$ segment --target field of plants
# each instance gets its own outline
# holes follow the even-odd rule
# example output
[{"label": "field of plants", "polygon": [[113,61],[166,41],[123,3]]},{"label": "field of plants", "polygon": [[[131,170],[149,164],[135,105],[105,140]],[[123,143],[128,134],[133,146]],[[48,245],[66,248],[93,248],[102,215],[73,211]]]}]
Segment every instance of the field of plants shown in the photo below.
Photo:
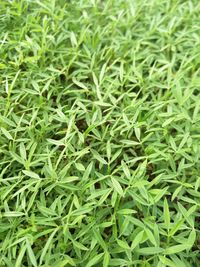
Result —
[{"label": "field of plants", "polygon": [[200,267],[200,261],[200,2],[195,0],[14,0],[0,0],[0,267],[15,267],[93,267]]}]

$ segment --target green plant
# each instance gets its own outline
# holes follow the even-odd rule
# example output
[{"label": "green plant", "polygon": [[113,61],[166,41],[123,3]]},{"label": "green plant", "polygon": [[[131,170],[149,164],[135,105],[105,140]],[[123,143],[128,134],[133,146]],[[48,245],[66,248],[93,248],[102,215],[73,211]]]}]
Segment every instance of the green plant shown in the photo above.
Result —
[{"label": "green plant", "polygon": [[111,0],[106,1],[84,0],[75,1],[53,0],[18,0],[12,1],[0,0],[0,186],[0,266],[18,267],[25,266],[87,266],[97,266],[186,267],[199,266],[200,233],[199,208],[200,203],[199,148],[200,129],[199,70],[200,54],[199,1]]}]

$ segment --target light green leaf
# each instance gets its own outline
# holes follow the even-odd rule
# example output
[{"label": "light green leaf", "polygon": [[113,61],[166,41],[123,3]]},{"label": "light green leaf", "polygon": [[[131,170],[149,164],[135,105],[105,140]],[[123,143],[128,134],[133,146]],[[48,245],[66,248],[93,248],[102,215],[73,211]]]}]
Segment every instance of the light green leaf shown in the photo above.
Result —
[{"label": "light green leaf", "polygon": [[22,265],[22,261],[26,250],[26,246],[27,245],[23,244],[18,255],[15,265],[15,267],[21,267]]},{"label": "light green leaf", "polygon": [[123,197],[124,195],[123,189],[122,188],[119,182],[113,177],[111,177],[111,180],[114,188],[119,195]]},{"label": "light green leaf", "polygon": [[93,266],[100,261],[104,254],[105,253],[100,253],[100,254],[95,256],[87,263],[86,267],[92,267]]},{"label": "light green leaf", "polygon": [[145,247],[147,248],[143,248],[136,250],[137,253],[143,255],[153,255],[163,253],[164,249],[159,247]]},{"label": "light green leaf", "polygon": [[103,263],[103,267],[108,267],[109,266],[110,258],[110,254],[107,252],[105,252],[104,257]]},{"label": "light green leaf", "polygon": [[32,178],[39,179],[40,179],[39,175],[31,171],[23,170],[22,172],[27,176]]},{"label": "light green leaf", "polygon": [[88,250],[88,248],[79,242],[78,242],[74,240],[72,240],[72,241],[74,245],[75,246],[80,249],[86,251]]},{"label": "light green leaf", "polygon": [[33,251],[31,247],[30,243],[28,239],[26,239],[26,244],[29,258],[31,262],[34,267],[37,267],[37,262]]},{"label": "light green leaf", "polygon": [[181,245],[177,245],[167,248],[166,250],[165,248],[164,254],[168,255],[173,254],[175,254],[188,249],[190,248],[190,244],[179,244]]},{"label": "light green leaf", "polygon": [[167,230],[169,234],[170,226],[170,216],[168,203],[166,198],[165,197],[164,204],[164,219],[165,225],[167,229]]},{"label": "light green leaf", "polygon": [[151,242],[153,245],[157,246],[157,243],[153,234],[148,228],[145,228],[145,232],[148,238]]},{"label": "light green leaf", "polygon": [[135,235],[133,242],[132,240],[131,249],[134,250],[134,248],[138,246],[142,240],[143,238],[144,231],[139,232],[136,236]]},{"label": "light green leaf", "polygon": [[40,265],[41,265],[47,252],[51,245],[53,238],[58,230],[58,228],[56,228],[51,234],[48,239],[43,249],[42,248],[42,252],[40,258]]},{"label": "light green leaf", "polygon": [[118,239],[117,238],[117,242],[120,247],[126,250],[129,250],[130,248],[126,241],[125,241]]},{"label": "light green leaf", "polygon": [[92,149],[91,150],[91,151],[95,159],[96,159],[101,163],[107,165],[107,163],[104,158],[102,158],[100,154],[96,151]]},{"label": "light green leaf", "polygon": [[163,256],[159,256],[160,261],[165,265],[171,267],[178,267],[173,263],[174,262],[169,259]]},{"label": "light green leaf", "polygon": [[5,137],[9,140],[13,140],[13,137],[11,135],[5,128],[1,127],[1,130]]}]

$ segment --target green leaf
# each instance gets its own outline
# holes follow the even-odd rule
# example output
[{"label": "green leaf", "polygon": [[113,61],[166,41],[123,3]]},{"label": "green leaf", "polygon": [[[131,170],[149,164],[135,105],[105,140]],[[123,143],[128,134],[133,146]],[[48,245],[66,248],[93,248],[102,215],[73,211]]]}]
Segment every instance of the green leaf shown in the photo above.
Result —
[{"label": "green leaf", "polygon": [[169,259],[163,256],[159,256],[160,261],[165,265],[171,267],[178,267],[173,263],[174,262]]},{"label": "green leaf", "polygon": [[167,229],[167,230],[169,234],[170,226],[170,216],[168,203],[166,198],[165,197],[164,204],[164,219],[165,225]]},{"label": "green leaf", "polygon": [[50,247],[52,243],[53,238],[58,230],[58,228],[56,228],[51,234],[48,239],[43,249],[42,248],[42,252],[40,258],[40,265],[41,265],[47,252]]},{"label": "green leaf", "polygon": [[126,215],[130,214],[134,214],[138,212],[137,211],[130,209],[122,209],[116,212],[119,214]]},{"label": "green leaf", "polygon": [[79,242],[75,241],[77,240],[72,240],[72,241],[74,245],[75,246],[80,249],[86,251],[88,250],[88,248]]},{"label": "green leaf", "polygon": [[5,217],[20,217],[26,215],[22,212],[14,211],[8,211],[10,212],[6,212],[2,215]]},{"label": "green leaf", "polygon": [[31,247],[30,243],[28,239],[26,239],[26,244],[29,258],[31,262],[34,267],[37,267],[37,262],[33,251]]},{"label": "green leaf", "polygon": [[192,230],[189,236],[188,241],[188,246],[189,244],[191,248],[194,244],[196,240],[196,233],[195,229],[192,229]]},{"label": "green leaf", "polygon": [[121,162],[123,170],[127,178],[129,179],[131,175],[130,174],[129,168],[128,167],[124,161]]},{"label": "green leaf", "polygon": [[175,254],[188,249],[190,248],[190,244],[180,244],[182,245],[177,245],[170,247],[166,249],[165,248],[164,254],[168,255],[173,254]]},{"label": "green leaf", "polygon": [[109,266],[110,258],[110,254],[107,252],[105,252],[104,255],[103,263],[103,267],[108,267]]},{"label": "green leaf", "polygon": [[139,142],[140,140],[141,132],[140,128],[136,127],[135,127],[134,131],[135,129],[135,134]]},{"label": "green leaf", "polygon": [[106,251],[108,251],[108,248],[104,240],[101,235],[99,230],[97,229],[93,229],[95,239],[97,240],[98,244],[100,244],[101,247]]},{"label": "green leaf", "polygon": [[13,137],[11,135],[5,128],[1,127],[1,130],[5,137],[9,140],[13,140]]},{"label": "green leaf", "polygon": [[142,231],[140,232],[135,236],[133,242],[132,240],[131,249],[134,250],[135,248],[136,247],[139,245],[143,238],[144,232],[145,231]]},{"label": "green leaf", "polygon": [[125,260],[120,258],[116,258],[114,259],[110,259],[110,266],[119,266],[117,267],[122,266],[128,266],[128,261]]},{"label": "green leaf", "polygon": [[111,180],[114,188],[119,195],[123,197],[124,195],[123,190],[119,182],[113,177],[111,177]]},{"label": "green leaf", "polygon": [[77,85],[79,87],[88,91],[88,88],[81,82],[77,80],[73,77],[72,82],[73,80],[73,83]]},{"label": "green leaf", "polygon": [[163,253],[164,249],[163,249],[159,247],[148,247],[144,248],[138,249],[135,251],[139,254],[144,255],[153,255]]},{"label": "green leaf", "polygon": [[22,262],[26,249],[26,245],[23,244],[19,252],[15,265],[15,267],[21,267],[22,266]]},{"label": "green leaf", "polygon": [[153,245],[157,246],[157,243],[153,234],[148,228],[145,228],[145,232],[148,238],[151,242]]},{"label": "green leaf", "polygon": [[92,149],[91,150],[91,151],[95,159],[96,159],[101,163],[107,165],[107,161],[106,163],[105,159],[102,158],[98,152]]},{"label": "green leaf", "polygon": [[75,163],[76,168],[80,171],[85,171],[85,168],[83,164],[79,163]]},{"label": "green leaf", "polygon": [[90,267],[93,266],[100,261],[104,254],[105,253],[100,253],[100,254],[95,256],[87,263],[86,267]]},{"label": "green leaf", "polygon": [[20,143],[20,155],[25,161],[27,157],[26,149],[24,143]]},{"label": "green leaf", "polygon": [[184,223],[184,219],[180,219],[182,220],[177,221],[174,226],[173,228],[172,226],[171,232],[170,230],[169,236],[174,236],[175,234],[180,228],[183,224]]},{"label": "green leaf", "polygon": [[71,266],[76,266],[76,265],[73,259],[70,257],[66,255],[65,256],[66,259],[62,261],[57,264],[56,263],[56,267],[62,267],[69,266],[66,264],[69,264]]},{"label": "green leaf", "polygon": [[118,239],[117,238],[117,242],[120,247],[126,250],[129,250],[130,248],[126,241],[125,241]]},{"label": "green leaf", "polygon": [[24,170],[22,171],[26,176],[36,179],[40,179],[39,175],[31,171]]}]

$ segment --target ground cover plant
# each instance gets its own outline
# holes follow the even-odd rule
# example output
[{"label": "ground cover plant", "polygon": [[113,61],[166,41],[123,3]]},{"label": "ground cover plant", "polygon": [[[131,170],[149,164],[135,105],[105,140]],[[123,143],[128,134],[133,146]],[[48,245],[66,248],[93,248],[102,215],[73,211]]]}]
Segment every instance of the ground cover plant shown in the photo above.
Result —
[{"label": "ground cover plant", "polygon": [[54,266],[58,267],[71,266],[89,267],[93,266],[192,267],[200,267],[200,221],[199,217],[200,193],[199,159],[200,155],[200,88],[200,26],[199,22],[200,6],[199,1],[159,0],[110,0],[106,1],[90,0],[69,1],[59,0],[20,0],[12,1],[0,0],[0,7],[0,246],[0,266],[18,267],[27,266]]}]

